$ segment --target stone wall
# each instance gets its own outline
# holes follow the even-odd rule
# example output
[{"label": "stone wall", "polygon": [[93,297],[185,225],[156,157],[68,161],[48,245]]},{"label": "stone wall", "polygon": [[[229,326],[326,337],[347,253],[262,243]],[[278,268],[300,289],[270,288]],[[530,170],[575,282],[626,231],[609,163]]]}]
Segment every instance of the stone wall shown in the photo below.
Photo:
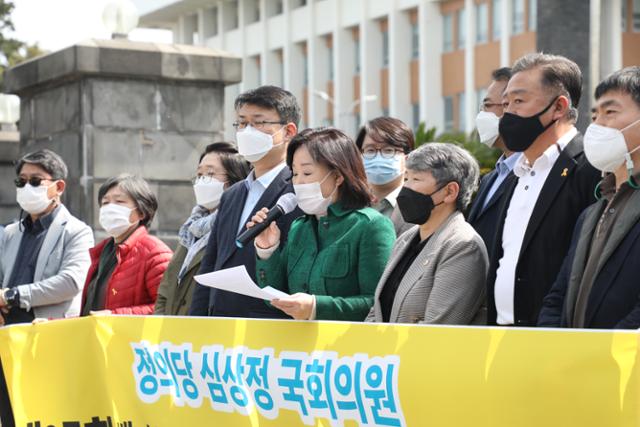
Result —
[{"label": "stone wall", "polygon": [[170,242],[174,241],[177,230],[188,215],[194,203],[190,178],[194,175],[199,156],[206,145],[221,139],[223,134],[224,86],[240,80],[240,60],[210,49],[187,46],[165,46],[119,41],[90,41],[59,52],[36,60],[12,69],[5,78],[5,91],[21,96],[20,149],[22,153],[41,148],[50,148],[63,156],[69,167],[68,189],[63,200],[73,213],[92,225],[98,225],[97,191],[106,178],[125,172],[140,174],[150,182],[159,199],[159,210],[151,227],[153,232]]},{"label": "stone wall", "polygon": [[19,216],[19,210],[15,198],[16,192],[13,183],[15,176],[14,160],[18,157],[19,151],[19,135],[17,131],[0,131],[0,182],[3,182],[0,186],[0,226],[14,221]]}]

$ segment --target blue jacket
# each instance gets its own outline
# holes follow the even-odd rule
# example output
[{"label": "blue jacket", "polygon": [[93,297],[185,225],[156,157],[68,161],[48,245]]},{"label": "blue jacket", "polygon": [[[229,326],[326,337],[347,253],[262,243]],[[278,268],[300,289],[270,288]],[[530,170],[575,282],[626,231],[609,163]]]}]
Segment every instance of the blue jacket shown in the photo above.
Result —
[{"label": "blue jacket", "polygon": [[[241,222],[249,218],[240,218],[248,193],[245,182],[240,181],[223,193],[215,222],[203,257],[199,274],[207,273],[238,266],[244,265],[252,278],[256,278],[256,257],[253,242],[242,248],[236,246],[237,231]],[[284,318],[288,317],[281,311],[269,306],[262,300],[230,292],[214,289],[197,284],[194,288],[191,307],[189,311],[189,315],[202,316],[243,317],[254,318]],[[290,168],[285,167],[273,181],[251,211],[250,217],[264,207],[271,208],[283,194],[293,192]],[[303,213],[298,208],[291,213],[283,216],[276,222],[282,233],[281,241],[286,241],[291,222]]]}]

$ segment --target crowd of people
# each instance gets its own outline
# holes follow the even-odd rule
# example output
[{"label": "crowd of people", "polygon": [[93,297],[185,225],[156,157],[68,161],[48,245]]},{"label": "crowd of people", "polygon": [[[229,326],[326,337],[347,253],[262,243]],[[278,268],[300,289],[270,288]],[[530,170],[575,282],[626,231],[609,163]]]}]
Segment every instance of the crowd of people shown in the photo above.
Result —
[{"label": "crowd of people", "polygon": [[[279,87],[264,86],[245,92],[235,100],[236,141],[211,144],[200,157],[193,183],[196,203],[179,232],[179,242],[174,251],[148,232],[159,202],[143,178],[125,173],[107,180],[98,190],[99,224],[110,237],[95,245],[92,230],[69,212],[61,202],[68,170],[63,159],[51,150],[41,150],[26,154],[16,162],[17,201],[24,213],[20,221],[7,226],[0,240],[0,323],[13,324],[97,314],[179,315],[407,323],[594,328],[640,328],[640,270],[635,261],[640,255],[640,123],[640,67],[627,67],[608,76],[597,86],[591,124],[583,133],[575,127],[583,83],[580,68],[566,57],[537,53],[521,57],[512,67],[495,70],[475,123],[481,142],[502,152],[494,170],[480,179],[478,162],[456,143],[427,143],[415,149],[413,131],[398,118],[380,117],[365,123],[354,141],[338,128],[298,129],[302,110],[293,94]],[[193,276],[243,265],[259,286],[272,286],[290,295],[269,302],[197,284]],[[268,210],[286,193],[295,193],[298,207],[269,224],[251,243],[241,247],[235,243],[239,234],[267,220]]]}]

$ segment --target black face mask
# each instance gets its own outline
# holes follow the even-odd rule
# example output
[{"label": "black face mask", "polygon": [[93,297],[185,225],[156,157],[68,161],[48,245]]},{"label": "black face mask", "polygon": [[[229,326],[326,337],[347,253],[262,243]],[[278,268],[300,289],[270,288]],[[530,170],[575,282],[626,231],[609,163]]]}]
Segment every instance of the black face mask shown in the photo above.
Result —
[{"label": "black face mask", "polygon": [[431,196],[445,187],[443,186],[428,195],[418,192],[417,192],[407,187],[402,188],[397,198],[398,205],[403,218],[408,223],[420,225],[425,223],[429,220],[432,210],[437,206],[444,202],[441,202],[435,205]]},{"label": "black face mask", "polygon": [[499,123],[499,132],[506,146],[510,151],[517,152],[522,152],[528,149],[538,137],[557,121],[555,120],[551,121],[547,126],[543,126],[539,119],[540,116],[547,112],[552,105],[557,101],[556,97],[552,102],[540,112],[530,117],[523,117],[510,113],[505,112]]}]

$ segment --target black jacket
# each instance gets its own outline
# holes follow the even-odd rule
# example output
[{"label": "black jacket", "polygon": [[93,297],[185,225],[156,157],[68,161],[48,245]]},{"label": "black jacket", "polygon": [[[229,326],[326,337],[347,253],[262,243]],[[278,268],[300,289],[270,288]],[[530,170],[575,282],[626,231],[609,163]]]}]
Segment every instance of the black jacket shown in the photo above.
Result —
[{"label": "black jacket", "polygon": [[[620,217],[616,220],[618,224],[628,224],[625,228],[614,227],[604,249],[587,303],[585,321],[585,328],[620,329],[640,329],[640,262],[640,209],[636,208],[640,203],[640,191],[636,190]],[[544,300],[544,305],[540,313],[538,326],[553,327],[568,327],[573,314],[593,235],[600,217],[607,204],[605,199],[587,209],[580,218],[576,226],[570,250],[554,285]]]},{"label": "black jacket", "polygon": [[[535,326],[544,298],[554,282],[569,248],[574,227],[578,218],[584,209],[595,202],[594,189],[600,179],[600,173],[588,163],[583,151],[582,136],[578,133],[560,154],[553,166],[543,186],[533,210],[525,232],[515,272],[514,307],[514,322],[516,326]],[[488,321],[490,325],[496,324],[497,311],[495,306],[494,289],[497,269],[503,254],[502,242],[503,230],[508,208],[518,181],[515,175],[506,180],[505,191],[501,206],[495,241],[490,252],[490,266],[487,282],[487,300]]]},{"label": "black jacket", "polygon": [[[238,266],[244,265],[251,277],[255,280],[256,255],[253,241],[242,248],[236,246],[237,231],[241,221],[246,221],[264,207],[271,208],[283,194],[293,192],[290,167],[285,167],[276,177],[253,208],[249,218],[241,218],[248,191],[244,181],[238,182],[223,193],[215,222],[210,235],[199,273],[202,274]],[[213,316],[259,318],[289,318],[283,312],[269,306],[262,300],[226,291],[211,288],[196,284],[189,314],[199,316]],[[297,208],[292,213],[283,216],[276,221],[282,233],[281,241],[285,243],[291,222],[303,213]]]},{"label": "black jacket", "polygon": [[493,194],[491,198],[487,203],[486,207],[483,207],[487,194],[494,183],[498,176],[498,170],[494,170],[484,176],[481,181],[477,195],[471,207],[467,220],[482,238],[488,251],[493,247],[500,212],[500,208],[506,186],[509,179],[514,173],[510,172]]}]

